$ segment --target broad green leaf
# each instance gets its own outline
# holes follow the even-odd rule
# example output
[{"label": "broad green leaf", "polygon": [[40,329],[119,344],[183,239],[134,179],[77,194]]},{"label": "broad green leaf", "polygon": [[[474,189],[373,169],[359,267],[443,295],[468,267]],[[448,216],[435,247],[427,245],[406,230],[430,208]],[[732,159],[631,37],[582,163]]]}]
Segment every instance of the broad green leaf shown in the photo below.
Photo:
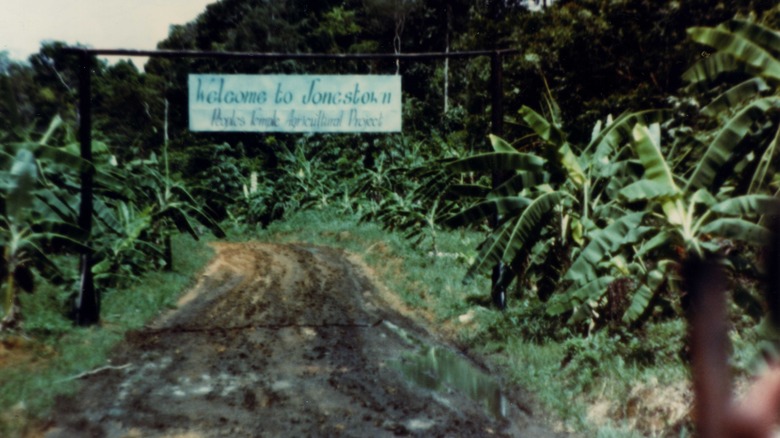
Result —
[{"label": "broad green leaf", "polygon": [[559,203],[564,194],[560,192],[549,192],[541,195],[533,200],[516,219],[508,221],[492,233],[481,246],[480,252],[475,261],[470,267],[466,275],[466,280],[471,278],[483,269],[494,266],[501,261],[510,261],[514,259],[519,249],[529,245],[533,245],[538,242],[528,240],[533,236],[538,235],[535,230],[548,224],[541,221],[553,207]]},{"label": "broad green leaf", "polygon": [[36,233],[28,239],[29,246],[35,248],[38,253],[35,257],[42,258],[47,254],[34,242],[46,241],[55,242],[60,246],[65,247],[71,250],[82,252],[90,248],[80,241],[84,234],[79,228],[60,223],[56,227],[53,223],[50,226],[64,232],[68,232],[68,235],[55,232],[45,232]]},{"label": "broad green leaf", "polygon": [[678,194],[678,191],[666,184],[650,180],[644,179],[630,184],[621,189],[619,193],[623,197],[629,202],[634,202],[646,200],[651,200],[659,198],[669,198]]},{"label": "broad green leaf", "polygon": [[669,113],[664,110],[646,110],[644,111],[623,113],[596,136],[585,149],[585,153],[595,149],[594,160],[600,160],[630,141],[632,138],[632,133],[635,125],[640,124],[647,126],[665,121]]},{"label": "broad green leaf", "polygon": [[519,194],[525,189],[536,187],[543,184],[548,184],[550,181],[550,175],[545,172],[517,172],[519,173],[491,191],[488,195],[490,197],[496,197],[515,196]]},{"label": "broad green leaf", "polygon": [[760,192],[769,183],[768,178],[771,166],[774,161],[776,153],[780,147],[780,128],[778,128],[772,141],[765,150],[753,175],[748,193],[753,194]]},{"label": "broad green leaf", "polygon": [[734,197],[712,206],[711,209],[713,212],[737,216],[750,216],[752,217],[776,211],[778,207],[778,199],[772,196],[766,195],[743,195],[745,196]]},{"label": "broad green leaf", "polygon": [[195,207],[195,203],[190,203],[188,208],[183,213],[190,217],[191,217],[209,229],[215,237],[221,238],[225,238],[226,234],[219,224],[214,221],[211,216],[205,213],[202,209]]},{"label": "broad green leaf", "polygon": [[572,310],[577,306],[590,301],[596,301],[600,299],[606,291],[608,287],[615,279],[611,276],[603,276],[589,282],[583,286],[576,289],[571,289],[565,293],[555,297],[554,301],[546,308],[548,315],[555,316]]},{"label": "broad green leaf", "polygon": [[729,30],[751,41],[757,45],[775,54],[780,54],[780,34],[776,31],[759,24],[743,20],[734,19],[727,22],[724,27]]},{"label": "broad green leaf", "polygon": [[631,303],[622,318],[624,322],[631,323],[635,321],[644,313],[654,294],[654,291],[644,284],[641,284],[638,289],[634,291],[631,299]]},{"label": "broad green leaf", "polygon": [[557,316],[562,314],[571,309],[571,307],[567,301],[563,296],[553,296],[547,303],[546,313],[551,316]]},{"label": "broad green leaf", "polygon": [[709,188],[715,181],[716,175],[722,170],[722,166],[728,162],[734,152],[749,133],[754,123],[763,118],[764,114],[771,109],[780,107],[780,97],[773,96],[754,101],[737,113],[720,131],[716,137],[709,145],[706,152],[699,162],[688,182],[687,191],[702,188]]},{"label": "broad green leaf", "polygon": [[664,191],[672,194],[662,201],[661,205],[668,221],[672,224],[682,224],[685,216],[685,210],[679,198],[682,193],[675,183],[671,169],[661,153],[657,129],[652,130],[643,125],[635,125],[633,132],[633,140],[632,145],[645,169],[644,179],[657,183],[656,190],[661,186],[666,186]]},{"label": "broad green leaf", "polygon": [[92,269],[92,274],[99,278],[100,274],[108,274],[113,268],[111,259],[106,258],[97,263],[93,264]]},{"label": "broad green leaf", "polygon": [[708,105],[701,109],[702,114],[710,116],[715,116],[721,113],[727,113],[734,110],[740,104],[754,98],[771,89],[761,77],[754,77],[739,84],[729,89],[711,101]]},{"label": "broad green leaf", "polygon": [[506,247],[513,222],[509,222],[500,226],[491,233],[479,246],[479,252],[469,267],[464,278],[464,282],[471,280],[477,273],[491,268],[501,262],[501,257]]},{"label": "broad green leaf", "polygon": [[131,187],[123,180],[126,176],[121,175],[113,169],[107,170],[104,168],[98,168],[94,178],[96,192],[99,191],[101,196],[113,199],[119,199],[126,200],[132,198],[134,194]]},{"label": "broad green leaf", "polygon": [[668,245],[672,238],[673,234],[667,231],[661,231],[649,240],[642,244],[636,252],[635,257],[640,259],[644,257],[644,256],[657,248]]},{"label": "broad green leaf", "polygon": [[519,113],[528,126],[541,138],[557,147],[562,146],[565,142],[565,134],[556,126],[534,110],[524,105],[519,111]]},{"label": "broad green leaf", "polygon": [[694,85],[698,85],[701,89],[706,90],[711,82],[715,81],[719,76],[731,73],[743,73],[752,76],[756,76],[760,74],[761,70],[745,63],[730,54],[722,52],[716,52],[695,64],[682,75],[685,81]]},{"label": "broad green leaf", "polygon": [[574,218],[571,223],[571,236],[574,241],[579,245],[584,245],[584,227],[581,221]]},{"label": "broad green leaf", "polygon": [[599,168],[598,178],[609,178],[618,177],[618,179],[625,177],[632,179],[640,176],[645,171],[640,161],[633,159],[623,160],[615,162],[609,162]]},{"label": "broad green leaf", "polygon": [[523,106],[519,112],[521,116],[526,122],[536,133],[541,138],[555,148],[555,153],[559,164],[565,168],[570,179],[579,186],[583,185],[586,179],[586,176],[576,157],[572,151],[563,133],[555,124],[551,123],[535,111],[527,106]]},{"label": "broad green leaf", "polygon": [[170,212],[169,216],[173,221],[180,232],[186,232],[190,234],[195,240],[199,240],[199,237],[196,231],[188,219],[187,214],[180,209],[176,208],[172,208],[168,210]]},{"label": "broad green leaf", "polygon": [[32,227],[35,230],[34,239],[58,239],[65,240],[67,244],[75,241],[79,248],[84,248],[80,242],[84,241],[86,236],[83,230],[77,225],[57,220],[44,220],[35,222]]},{"label": "broad green leaf", "polygon": [[562,279],[575,281],[575,284],[581,284],[594,280],[597,276],[597,265],[608,258],[623,245],[636,243],[648,229],[639,226],[645,215],[645,212],[635,212],[622,217],[603,229],[591,233],[589,242],[572,264]]},{"label": "broad green leaf", "polygon": [[780,62],[763,48],[746,38],[723,29],[703,27],[694,27],[687,30],[694,41],[714,47],[724,53],[727,53],[755,68],[760,70],[762,75],[776,79],[780,79]]},{"label": "broad green leaf", "polygon": [[5,205],[8,216],[13,220],[22,221],[23,211],[31,206],[33,198],[32,193],[37,181],[38,172],[34,155],[28,150],[24,149],[20,149],[17,153],[12,164],[10,171]]},{"label": "broad green leaf", "polygon": [[644,283],[640,285],[638,289],[634,291],[631,303],[623,317],[623,322],[631,323],[635,321],[644,313],[653,297],[661,286],[667,281],[667,269],[670,265],[662,261],[659,265],[659,269],[653,269],[647,275]]},{"label": "broad green leaf", "polygon": [[36,197],[63,221],[69,221],[76,222],[79,214],[78,211],[79,206],[78,199],[71,195],[67,198],[63,199],[50,190],[41,190],[36,193]]},{"label": "broad green leaf", "polygon": [[97,197],[93,199],[93,214],[104,224],[113,231],[121,234],[123,232],[123,228],[117,219],[113,210],[100,198]]},{"label": "broad green leaf", "polygon": [[712,221],[701,228],[701,233],[707,234],[711,234],[715,236],[737,240],[756,245],[765,245],[769,240],[771,233],[764,227],[742,219],[734,218],[723,218]]},{"label": "broad green leaf", "polygon": [[591,137],[591,142],[593,142],[598,138],[600,137],[602,130],[602,121],[598,120],[594,126],[592,130]]},{"label": "broad green leaf", "polygon": [[691,205],[702,204],[708,207],[711,207],[718,203],[715,198],[708,190],[704,189],[699,189],[691,196],[690,201]]},{"label": "broad green leaf", "polygon": [[632,144],[636,153],[645,169],[644,179],[666,186],[668,191],[674,193],[679,193],[679,189],[676,185],[674,181],[672,172],[661,152],[660,147],[656,140],[655,136],[647,126],[637,124],[633,130],[633,140]]},{"label": "broad green leaf", "polygon": [[493,148],[495,152],[512,153],[517,153],[517,150],[513,147],[507,142],[503,139],[493,134],[489,134],[489,139]]},{"label": "broad green leaf", "polygon": [[512,260],[518,248],[525,245],[536,243],[528,241],[528,237],[532,235],[532,230],[555,206],[559,204],[564,196],[564,192],[553,191],[545,193],[534,199],[522,213],[516,222],[509,236],[509,242],[502,256],[502,260]]},{"label": "broad green leaf", "polygon": [[445,223],[449,226],[455,227],[472,224],[497,215],[509,217],[514,217],[531,203],[529,199],[517,196],[510,197],[496,198],[479,203],[456,214],[445,220]]},{"label": "broad green leaf", "polygon": [[[91,144],[91,151],[93,156],[97,156],[110,153],[110,149],[106,143],[97,140],[93,140]],[[71,143],[62,148],[58,148],[65,152],[77,157],[81,157],[81,147],[80,143]],[[142,162],[144,161],[137,160],[133,162]]]},{"label": "broad green leaf", "polygon": [[572,152],[568,143],[564,143],[558,150],[559,158],[561,163],[568,173],[569,178],[578,186],[582,186],[585,182],[587,178],[575,154]]},{"label": "broad green leaf", "polygon": [[90,162],[84,160],[77,154],[72,154],[64,148],[45,146],[39,146],[36,151],[36,155],[43,160],[49,160],[53,163],[65,166],[78,172],[89,169],[92,165]]}]

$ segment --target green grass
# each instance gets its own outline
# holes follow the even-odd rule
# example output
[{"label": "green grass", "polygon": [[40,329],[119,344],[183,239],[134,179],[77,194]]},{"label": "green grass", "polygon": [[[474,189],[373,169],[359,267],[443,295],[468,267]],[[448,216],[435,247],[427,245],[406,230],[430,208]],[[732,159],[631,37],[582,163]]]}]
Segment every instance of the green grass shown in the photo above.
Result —
[{"label": "green grass", "polygon": [[126,331],[140,327],[164,309],[174,304],[178,295],[193,283],[194,276],[209,259],[212,252],[205,241],[196,242],[188,236],[180,236],[174,239],[174,254],[185,254],[189,257],[175,257],[173,272],[149,272],[124,290],[108,290],[103,297],[100,327],[76,328],[64,315],[66,296],[64,292],[50,285],[40,284],[36,293],[20,296],[25,332],[16,334],[15,340],[24,344],[23,351],[30,355],[17,364],[0,369],[0,436],[23,436],[34,423],[44,417],[58,395],[71,393],[78,388],[78,381],[73,376],[107,364],[107,358],[111,350],[123,337]]}]

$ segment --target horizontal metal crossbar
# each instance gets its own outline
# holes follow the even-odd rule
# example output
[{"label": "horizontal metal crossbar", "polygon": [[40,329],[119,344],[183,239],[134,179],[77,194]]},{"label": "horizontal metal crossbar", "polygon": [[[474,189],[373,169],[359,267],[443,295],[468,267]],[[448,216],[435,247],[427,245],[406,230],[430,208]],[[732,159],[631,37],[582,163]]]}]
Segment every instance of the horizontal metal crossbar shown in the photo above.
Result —
[{"label": "horizontal metal crossbar", "polygon": [[298,53],[270,53],[248,52],[212,51],[180,50],[144,50],[122,49],[97,49],[78,47],[66,47],[61,50],[67,53],[77,53],[94,55],[140,57],[189,58],[236,59],[305,60],[357,60],[386,59],[390,60],[405,59],[423,60],[428,59],[461,58],[469,58],[485,56],[497,56],[516,55],[522,51],[518,49],[441,52],[411,53],[384,53],[372,54],[366,53],[344,54]]}]

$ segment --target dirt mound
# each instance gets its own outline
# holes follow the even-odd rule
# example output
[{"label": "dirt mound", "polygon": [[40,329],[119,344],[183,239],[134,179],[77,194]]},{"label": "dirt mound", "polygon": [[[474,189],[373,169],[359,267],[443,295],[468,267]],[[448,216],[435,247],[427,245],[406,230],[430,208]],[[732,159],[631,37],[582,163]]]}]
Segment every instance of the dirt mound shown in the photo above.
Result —
[{"label": "dirt mound", "polygon": [[452,387],[430,391],[413,383],[393,363],[432,346],[440,348],[424,330],[389,308],[369,280],[338,250],[303,245],[231,244],[216,244],[217,255],[205,271],[198,285],[181,299],[179,308],[140,331],[132,332],[112,356],[113,367],[85,378],[81,392],[72,397],[59,399],[47,437],[93,436],[100,437],[384,436],[405,435],[428,436],[556,436],[535,423],[517,400],[504,398],[501,415],[490,415],[481,402]]}]

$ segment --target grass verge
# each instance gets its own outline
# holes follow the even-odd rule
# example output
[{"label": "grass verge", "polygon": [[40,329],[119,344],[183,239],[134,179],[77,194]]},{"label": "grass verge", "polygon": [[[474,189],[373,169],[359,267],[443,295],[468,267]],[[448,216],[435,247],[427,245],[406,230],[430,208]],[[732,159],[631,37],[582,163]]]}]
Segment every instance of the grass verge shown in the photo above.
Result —
[{"label": "grass verge", "polygon": [[23,331],[16,333],[4,333],[0,341],[0,437],[30,436],[40,424],[45,422],[46,415],[58,395],[71,393],[79,387],[78,374],[106,365],[109,352],[123,337],[126,331],[140,327],[164,309],[173,305],[179,294],[192,284],[195,275],[213,254],[205,241],[194,241],[188,236],[179,236],[174,239],[175,254],[187,254],[174,259],[174,269],[169,272],[151,272],[138,279],[128,288],[106,291],[102,298],[102,322],[98,327],[76,328],[64,315],[66,294],[53,286],[41,283],[34,294],[21,296],[21,305],[24,323]]}]

